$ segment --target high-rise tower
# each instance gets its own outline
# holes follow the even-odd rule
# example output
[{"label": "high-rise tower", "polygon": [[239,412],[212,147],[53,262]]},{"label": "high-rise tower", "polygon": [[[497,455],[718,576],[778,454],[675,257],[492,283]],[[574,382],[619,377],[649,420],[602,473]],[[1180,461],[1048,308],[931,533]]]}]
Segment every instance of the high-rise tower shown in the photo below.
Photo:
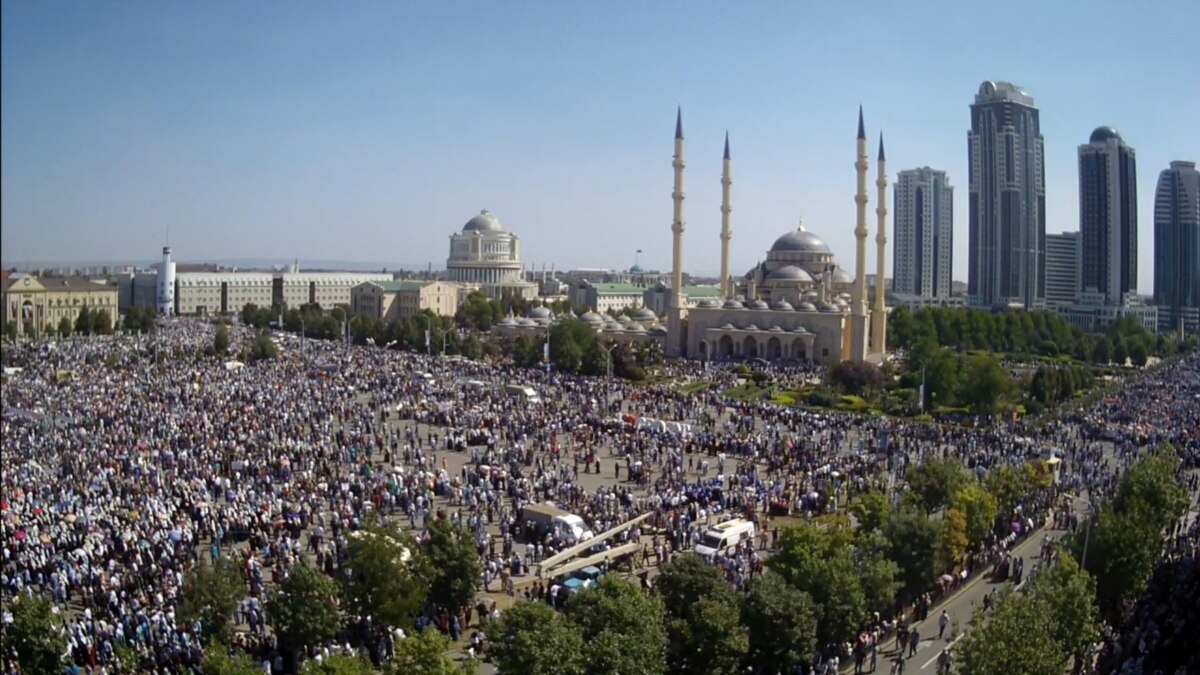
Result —
[{"label": "high-rise tower", "polygon": [[927,299],[948,299],[951,294],[951,286],[953,235],[953,190],[949,183],[945,172],[924,167],[900,171],[894,188],[893,251],[892,289],[895,293]]},{"label": "high-rise tower", "polygon": [[868,198],[866,185],[868,168],[867,145],[862,109],[860,105],[858,120],[857,147],[855,167],[857,175],[857,191],[855,197],[857,210],[856,227],[854,231],[856,239],[856,273],[855,282],[852,290],[850,343],[848,352],[844,355],[851,361],[860,362],[864,360],[868,349],[868,319],[866,283],[866,258],[868,230],[866,220],[866,213]]},{"label": "high-rise tower", "polygon": [[875,295],[872,308],[871,327],[871,352],[886,354],[886,326],[887,318],[885,302],[886,298],[885,269],[887,236],[886,229],[887,206],[886,199],[887,186],[886,163],[882,131],[879,140],[879,148],[877,160],[877,205],[876,209],[877,221],[877,232],[875,240],[877,245]]},{"label": "high-rise tower", "polygon": [[968,291],[971,304],[980,307],[1013,305],[1032,309],[1043,305],[1045,266],[1045,195],[1043,141],[1040,131],[1039,113],[1031,96],[1012,83],[984,81],[981,85],[971,108],[972,125],[969,133],[969,270]]},{"label": "high-rise tower", "polygon": [[1194,162],[1172,161],[1169,168],[1160,173],[1155,193],[1154,270],[1154,300],[1158,306],[1160,330],[1200,331],[1200,174]]},{"label": "high-rise tower", "polygon": [[682,353],[686,338],[683,329],[684,308],[682,247],[684,227],[683,213],[684,189],[684,140],[680,107],[677,111],[673,163],[674,175],[672,232],[673,236],[672,283],[668,315],[668,332],[672,337],[665,351],[667,356],[678,356]]},{"label": "high-rise tower", "polygon": [[727,131],[725,138],[721,184],[722,188],[721,223],[721,259],[720,264],[722,297],[727,298],[732,297],[732,291],[730,279],[730,241],[731,237],[730,222],[731,204],[730,199],[732,182],[731,177],[731,162],[728,132]]},{"label": "high-rise tower", "polygon": [[1126,294],[1137,289],[1137,214],[1135,153],[1112,127],[1098,127],[1092,134],[1087,144],[1079,146],[1080,232],[1082,240],[1081,275],[1081,290],[1102,293],[1106,305],[1121,305]]}]

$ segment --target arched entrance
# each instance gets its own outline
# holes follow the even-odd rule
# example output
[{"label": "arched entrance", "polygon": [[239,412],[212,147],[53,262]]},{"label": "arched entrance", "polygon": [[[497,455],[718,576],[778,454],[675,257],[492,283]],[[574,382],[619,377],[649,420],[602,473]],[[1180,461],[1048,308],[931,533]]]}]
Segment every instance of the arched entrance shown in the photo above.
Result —
[{"label": "arched entrance", "polygon": [[754,336],[748,336],[743,341],[743,345],[742,355],[747,358],[754,358],[758,357],[758,346],[757,341]]},{"label": "arched entrance", "polygon": [[768,341],[766,347],[766,358],[776,360],[782,358],[782,346],[778,337],[771,337]]},{"label": "arched entrance", "polygon": [[708,346],[707,341],[701,340],[698,347],[699,351],[699,356],[700,360],[704,361],[708,361]]},{"label": "arched entrance", "polygon": [[724,335],[719,339],[717,348],[718,352],[718,356],[726,358],[733,356],[734,348],[734,344],[732,338],[728,335]]},{"label": "arched entrance", "polygon": [[802,360],[806,360],[808,357],[805,341],[801,338],[797,338],[793,343],[792,352],[794,358]]}]

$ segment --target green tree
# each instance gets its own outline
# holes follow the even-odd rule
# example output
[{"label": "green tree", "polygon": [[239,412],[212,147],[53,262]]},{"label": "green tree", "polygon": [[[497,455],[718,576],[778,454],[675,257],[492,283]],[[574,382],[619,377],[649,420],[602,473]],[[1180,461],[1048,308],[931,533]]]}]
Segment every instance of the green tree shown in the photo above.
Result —
[{"label": "green tree", "polygon": [[1112,362],[1119,366],[1125,366],[1129,354],[1126,340],[1118,336],[1113,342],[1112,347]]},{"label": "green tree", "polygon": [[654,675],[665,672],[667,637],[664,627],[664,611],[661,601],[654,597],[648,597],[636,586],[613,575],[605,575],[596,586],[583,590],[567,604],[567,614],[572,623],[578,626],[583,639],[585,672],[591,675],[617,674],[622,675]]},{"label": "green tree", "polygon": [[1100,618],[1096,604],[1096,581],[1082,569],[1071,555],[1065,554],[1059,557],[1058,561],[1035,579],[1026,591],[1039,601],[1047,603],[1054,621],[1053,635],[1063,652],[1081,660],[1087,649],[1099,639]]},{"label": "green tree", "polygon": [[965,360],[962,378],[958,393],[959,401],[972,408],[977,412],[991,414],[996,412],[1002,408],[1013,389],[1012,378],[1008,372],[992,354],[975,354]]},{"label": "green tree", "polygon": [[59,335],[64,338],[70,337],[72,333],[73,327],[71,321],[65,316],[60,319],[57,330]]},{"label": "green tree", "polygon": [[972,481],[957,490],[951,500],[951,507],[963,513],[966,518],[966,533],[969,547],[973,549],[985,541],[994,526],[997,514],[998,504],[996,497],[986,490],[980,485]]},{"label": "green tree", "polygon": [[228,327],[222,324],[217,327],[214,337],[214,341],[213,345],[215,353],[219,355],[227,355],[229,351],[230,340],[230,336]]},{"label": "green tree", "polygon": [[178,615],[180,622],[200,621],[203,636],[227,640],[238,604],[245,595],[247,588],[242,570],[238,564],[226,558],[219,558],[213,566],[202,562],[194,566],[185,574],[180,592]]},{"label": "green tree", "polygon": [[302,561],[291,567],[287,575],[270,594],[267,606],[269,622],[279,641],[281,648],[293,655],[299,654],[305,647],[320,645],[333,637],[341,627],[341,614],[337,601],[338,588],[333,580],[307,563]]},{"label": "green tree", "polygon": [[374,675],[375,672],[370,661],[360,657],[335,654],[321,660],[322,661],[308,660],[300,670],[301,675]]},{"label": "green tree", "polygon": [[1104,365],[1110,363],[1112,356],[1112,343],[1106,338],[1100,338],[1096,343],[1093,351],[1092,358],[1093,363]]},{"label": "green tree", "polygon": [[889,544],[889,557],[898,565],[901,588],[899,594],[902,601],[906,602],[924,592],[931,586],[937,575],[937,559],[939,535],[938,526],[932,523],[924,512],[912,507],[894,510],[884,526],[883,533]]},{"label": "green tree", "polygon": [[211,639],[206,645],[200,667],[200,675],[262,675],[263,670],[261,665],[254,663],[244,652],[231,650],[227,645],[217,639]]},{"label": "green tree", "polygon": [[541,602],[520,602],[503,613],[498,621],[490,624],[487,629],[488,652],[501,675],[581,675],[585,673],[582,634],[562,614]]},{"label": "green tree", "polygon": [[740,625],[737,601],[731,586],[722,578],[717,570],[695,555],[685,555],[668,564],[656,581],[656,589],[663,602],[666,618],[666,628],[669,635],[667,659],[672,673],[735,673],[748,648],[748,638],[745,629]]},{"label": "green tree", "polygon": [[1187,511],[1188,495],[1177,474],[1180,460],[1174,449],[1167,443],[1147,453],[1136,461],[1119,483],[1114,504],[1116,510],[1123,513],[1135,513],[1146,520],[1147,527],[1155,531],[1161,531]]},{"label": "green tree", "polygon": [[754,672],[769,673],[790,673],[796,665],[807,660],[817,645],[817,610],[811,597],[787,584],[779,574],[767,574],[754,577],[742,604],[742,621],[749,635],[748,663],[754,668]]},{"label": "green tree", "polygon": [[393,657],[385,672],[391,675],[475,675],[478,669],[476,662],[469,660],[459,663],[446,654],[453,648],[449,638],[435,630],[427,629],[415,632],[396,643]]},{"label": "green tree", "polygon": [[972,628],[966,633],[957,650],[958,672],[964,675],[1062,675],[1066,665],[1066,656],[1054,637],[1055,621],[1050,604],[1026,594],[1009,592],[999,599],[989,616],[978,610],[972,621]]},{"label": "green tree", "polygon": [[780,537],[779,550],[770,560],[771,569],[782,576],[793,587],[808,594],[813,600],[818,612],[818,643],[822,644],[849,639],[853,636],[866,613],[866,600],[850,537],[841,530],[823,531],[811,524],[805,523],[784,529]]},{"label": "green tree", "polygon": [[935,458],[918,465],[911,466],[905,473],[905,481],[916,496],[921,507],[927,512],[933,512],[949,504],[952,497],[962,488],[970,483],[971,477],[964,466],[956,460]]},{"label": "green tree", "polygon": [[873,490],[862,494],[857,501],[851,507],[851,511],[857,521],[859,530],[865,532],[872,532],[881,528],[887,518],[890,508],[887,497],[884,493],[878,490]]},{"label": "green tree", "polygon": [[1129,357],[1133,365],[1142,368],[1147,364],[1149,356],[1149,352],[1144,341],[1140,339],[1136,339],[1131,341],[1129,348]]},{"label": "green tree", "polygon": [[1087,572],[1095,578],[1097,604],[1106,617],[1115,618],[1124,602],[1143,592],[1161,546],[1161,534],[1146,526],[1139,513],[1124,513],[1116,511],[1107,503],[1082,529],[1083,535],[1071,538],[1070,550],[1072,555],[1081,559]]},{"label": "green tree", "polygon": [[12,622],[0,629],[0,662],[8,663],[10,655],[14,655],[22,673],[54,673],[61,672],[64,656],[67,651],[67,643],[59,616],[52,613],[50,603],[45,597],[17,594],[13,596],[5,596],[4,609],[12,614]]},{"label": "green tree", "polygon": [[414,540],[394,522],[388,523],[372,520],[348,536],[347,558],[340,569],[339,581],[347,610],[357,615],[374,617],[391,626],[411,626],[414,618],[425,602],[433,573],[423,552],[418,552]]},{"label": "green tree", "polygon": [[102,309],[94,314],[92,329],[94,333],[101,335],[111,335],[113,331],[113,321],[111,315],[107,309]]},{"label": "green tree", "polygon": [[278,355],[278,348],[267,332],[264,330],[258,333],[253,341],[249,357],[251,361],[257,361],[273,359]]},{"label": "green tree", "polygon": [[853,395],[861,395],[869,389],[877,390],[883,388],[885,381],[885,376],[881,368],[868,362],[843,361],[832,367],[829,374],[830,383],[841,388],[845,393]]},{"label": "green tree", "polygon": [[958,509],[952,508],[946,511],[939,527],[937,562],[939,568],[944,571],[952,569],[961,561],[967,550],[969,542],[967,532],[968,524],[966,515]]},{"label": "green tree", "polygon": [[81,307],[75,321],[75,333],[82,335],[91,335],[93,331],[94,316],[87,306]]},{"label": "green tree", "polygon": [[470,534],[461,528],[452,526],[448,520],[440,518],[433,520],[429,527],[429,539],[421,546],[421,552],[426,561],[425,567],[429,572],[429,600],[437,607],[446,609],[453,613],[472,604],[481,586],[482,570],[475,544]]},{"label": "green tree", "polygon": [[891,546],[880,530],[864,532],[860,528],[855,541],[855,556],[867,610],[884,614],[890,612],[894,605],[900,586],[898,565],[887,556]]}]

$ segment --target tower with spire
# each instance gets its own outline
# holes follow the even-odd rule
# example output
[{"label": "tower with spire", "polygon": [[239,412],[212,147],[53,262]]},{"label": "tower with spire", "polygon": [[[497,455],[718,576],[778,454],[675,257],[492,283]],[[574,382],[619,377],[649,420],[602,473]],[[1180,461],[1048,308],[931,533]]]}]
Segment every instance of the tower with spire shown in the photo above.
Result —
[{"label": "tower with spire", "polygon": [[721,182],[722,188],[721,221],[721,259],[720,263],[721,283],[721,295],[725,298],[733,297],[730,278],[730,245],[731,235],[730,224],[731,202],[731,162],[728,131],[726,132],[724,150]]},{"label": "tower with spire", "polygon": [[681,106],[677,111],[674,145],[673,167],[674,173],[672,234],[673,238],[672,261],[672,282],[668,314],[668,333],[670,338],[665,350],[667,356],[678,356],[682,355],[686,338],[683,328],[683,321],[685,312],[683,293],[683,262],[682,249],[684,226],[683,214],[684,188],[684,170],[685,166]]},{"label": "tower with spire", "polygon": [[877,162],[877,206],[876,210],[877,220],[877,233],[876,237],[877,255],[875,293],[871,316],[871,352],[880,354],[882,359],[886,351],[886,330],[887,316],[885,302],[886,297],[885,269],[887,234],[886,230],[887,204],[886,199],[888,182],[887,178],[883,134],[880,132]]},{"label": "tower with spire", "polygon": [[857,191],[855,197],[857,215],[854,233],[856,240],[856,274],[851,296],[851,329],[849,333],[850,342],[843,355],[846,359],[856,362],[864,361],[868,350],[869,318],[867,308],[866,274],[867,240],[868,232],[866,220],[868,198],[866,185],[868,167],[867,144],[862,108],[860,104],[858,117],[857,146],[855,166],[857,177]]}]

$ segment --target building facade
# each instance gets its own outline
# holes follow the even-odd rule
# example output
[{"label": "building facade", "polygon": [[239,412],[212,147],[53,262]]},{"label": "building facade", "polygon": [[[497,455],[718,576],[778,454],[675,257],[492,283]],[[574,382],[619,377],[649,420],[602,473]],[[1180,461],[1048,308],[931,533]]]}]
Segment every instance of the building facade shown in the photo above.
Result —
[{"label": "building facade", "polygon": [[1155,192],[1154,275],[1154,300],[1158,307],[1160,330],[1200,332],[1200,175],[1194,162],[1172,161],[1169,168],[1160,173]]},{"label": "building facade", "polygon": [[924,167],[900,172],[894,190],[894,236],[892,289],[895,293],[929,299],[949,298],[951,294],[953,236],[953,191],[945,172]]},{"label": "building facade", "polygon": [[451,317],[455,315],[460,304],[460,290],[457,285],[439,281],[365,281],[352,289],[350,305],[352,314],[363,314],[385,321],[410,318],[427,310],[440,316]]},{"label": "building facade", "polygon": [[219,315],[239,313],[246,304],[254,304],[259,307],[273,307],[273,272],[177,272],[175,287],[175,315]]},{"label": "building facade", "polygon": [[979,307],[1014,306],[1033,309],[1043,305],[1045,274],[1045,186],[1043,141],[1038,110],[1027,93],[1012,83],[984,81],[981,85],[971,108],[972,129],[968,132],[969,150],[969,297],[971,305]]},{"label": "building facade", "polygon": [[1050,307],[1068,305],[1078,302],[1080,298],[1080,281],[1081,237],[1080,232],[1066,232],[1046,235],[1046,243],[1045,304]]},{"label": "building facade", "polygon": [[272,304],[288,309],[315,304],[327,311],[341,305],[351,305],[351,290],[366,282],[373,281],[393,281],[393,275],[389,273],[327,272],[301,272],[295,264],[290,270],[273,275]]},{"label": "building facade", "polygon": [[73,326],[83,308],[93,312],[107,312],[111,326],[115,327],[118,318],[119,292],[116,286],[99,284],[80,277],[38,277],[23,275],[6,279],[0,287],[3,291],[1,303],[4,309],[4,321],[15,323],[18,336],[38,337],[56,331],[63,318],[69,320]]},{"label": "building facade", "polygon": [[584,280],[572,285],[568,295],[570,300],[573,304],[582,306],[600,314],[627,309],[636,309],[643,306],[643,296],[646,289],[640,286],[624,283],[594,283]]},{"label": "building facade", "polygon": [[1136,160],[1134,150],[1125,144],[1119,134],[1110,127],[1099,127],[1092,133],[1088,143],[1079,147],[1080,225],[1081,248],[1080,289],[1103,293],[1105,304],[1119,305],[1128,293],[1136,292],[1137,276],[1137,227]]},{"label": "building facade", "polygon": [[493,299],[508,295],[531,299],[537,297],[538,285],[524,280],[524,271],[520,256],[520,241],[518,235],[506,231],[499,219],[485,209],[466,223],[460,232],[451,235],[450,254],[447,263],[447,277],[450,282],[477,284]]}]

